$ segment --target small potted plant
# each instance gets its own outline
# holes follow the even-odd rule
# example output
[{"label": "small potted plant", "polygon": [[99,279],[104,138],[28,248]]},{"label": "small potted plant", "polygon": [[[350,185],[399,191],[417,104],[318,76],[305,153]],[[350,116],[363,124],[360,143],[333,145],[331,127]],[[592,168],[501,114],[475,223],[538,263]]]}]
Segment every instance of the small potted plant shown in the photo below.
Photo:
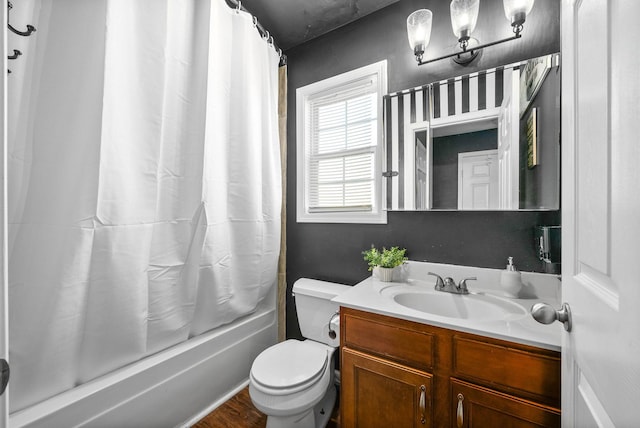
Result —
[{"label": "small potted plant", "polygon": [[371,271],[376,267],[381,281],[387,282],[391,282],[392,280],[394,268],[403,264],[408,259],[405,256],[406,249],[400,249],[398,246],[387,249],[383,247],[381,252],[373,246],[368,250],[363,252],[364,260],[368,262],[369,267],[368,270]]}]

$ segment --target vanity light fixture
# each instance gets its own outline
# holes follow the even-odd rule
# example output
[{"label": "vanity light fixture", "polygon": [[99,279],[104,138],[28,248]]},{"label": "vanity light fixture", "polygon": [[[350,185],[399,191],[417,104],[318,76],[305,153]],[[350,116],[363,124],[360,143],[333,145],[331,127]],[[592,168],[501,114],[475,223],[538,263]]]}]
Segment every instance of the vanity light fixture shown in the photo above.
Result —
[{"label": "vanity light fixture", "polygon": [[458,49],[453,53],[429,60],[423,62],[423,56],[429,43],[433,19],[433,13],[427,9],[421,9],[414,12],[407,18],[407,32],[410,45],[414,52],[418,65],[422,65],[449,58],[460,64],[466,64],[474,60],[482,49],[495,45],[520,38],[526,18],[533,6],[535,0],[503,0],[505,15],[510,22],[514,33],[511,37],[480,45],[471,35],[476,26],[479,9],[479,0],[452,0],[450,6],[451,22],[453,31],[458,40]]}]

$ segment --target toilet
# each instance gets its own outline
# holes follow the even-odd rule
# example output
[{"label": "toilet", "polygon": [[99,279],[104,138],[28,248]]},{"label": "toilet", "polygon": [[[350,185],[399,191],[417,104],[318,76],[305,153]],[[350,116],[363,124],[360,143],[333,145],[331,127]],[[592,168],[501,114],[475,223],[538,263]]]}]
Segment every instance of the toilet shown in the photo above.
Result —
[{"label": "toilet", "polygon": [[267,348],[253,362],[250,373],[249,392],[252,402],[259,410],[267,415],[267,428],[316,428],[325,427],[330,418],[336,399],[336,388],[334,382],[334,352],[339,346],[339,305],[332,303],[331,299],[352,287],[344,285],[303,278],[295,282],[293,289],[301,333],[307,340],[290,339]]}]

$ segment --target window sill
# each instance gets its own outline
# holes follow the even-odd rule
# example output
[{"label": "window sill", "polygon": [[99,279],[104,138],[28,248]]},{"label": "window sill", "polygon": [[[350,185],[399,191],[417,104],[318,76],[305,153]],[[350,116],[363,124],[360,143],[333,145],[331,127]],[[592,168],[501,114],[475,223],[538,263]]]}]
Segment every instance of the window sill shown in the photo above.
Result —
[{"label": "window sill", "polygon": [[387,211],[383,211],[379,213],[361,212],[324,212],[312,213],[298,212],[296,219],[298,223],[339,223],[362,224],[387,224]]}]

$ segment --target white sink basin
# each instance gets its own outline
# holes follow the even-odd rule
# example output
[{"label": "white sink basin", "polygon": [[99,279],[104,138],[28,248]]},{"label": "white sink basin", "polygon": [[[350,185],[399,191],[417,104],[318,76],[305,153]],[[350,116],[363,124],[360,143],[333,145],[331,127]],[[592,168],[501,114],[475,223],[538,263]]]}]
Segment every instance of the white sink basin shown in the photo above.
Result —
[{"label": "white sink basin", "polygon": [[484,294],[476,294],[460,295],[437,291],[408,291],[398,293],[393,295],[393,300],[399,304],[408,308],[441,317],[477,320],[509,320],[529,315],[522,306],[508,300]]}]

